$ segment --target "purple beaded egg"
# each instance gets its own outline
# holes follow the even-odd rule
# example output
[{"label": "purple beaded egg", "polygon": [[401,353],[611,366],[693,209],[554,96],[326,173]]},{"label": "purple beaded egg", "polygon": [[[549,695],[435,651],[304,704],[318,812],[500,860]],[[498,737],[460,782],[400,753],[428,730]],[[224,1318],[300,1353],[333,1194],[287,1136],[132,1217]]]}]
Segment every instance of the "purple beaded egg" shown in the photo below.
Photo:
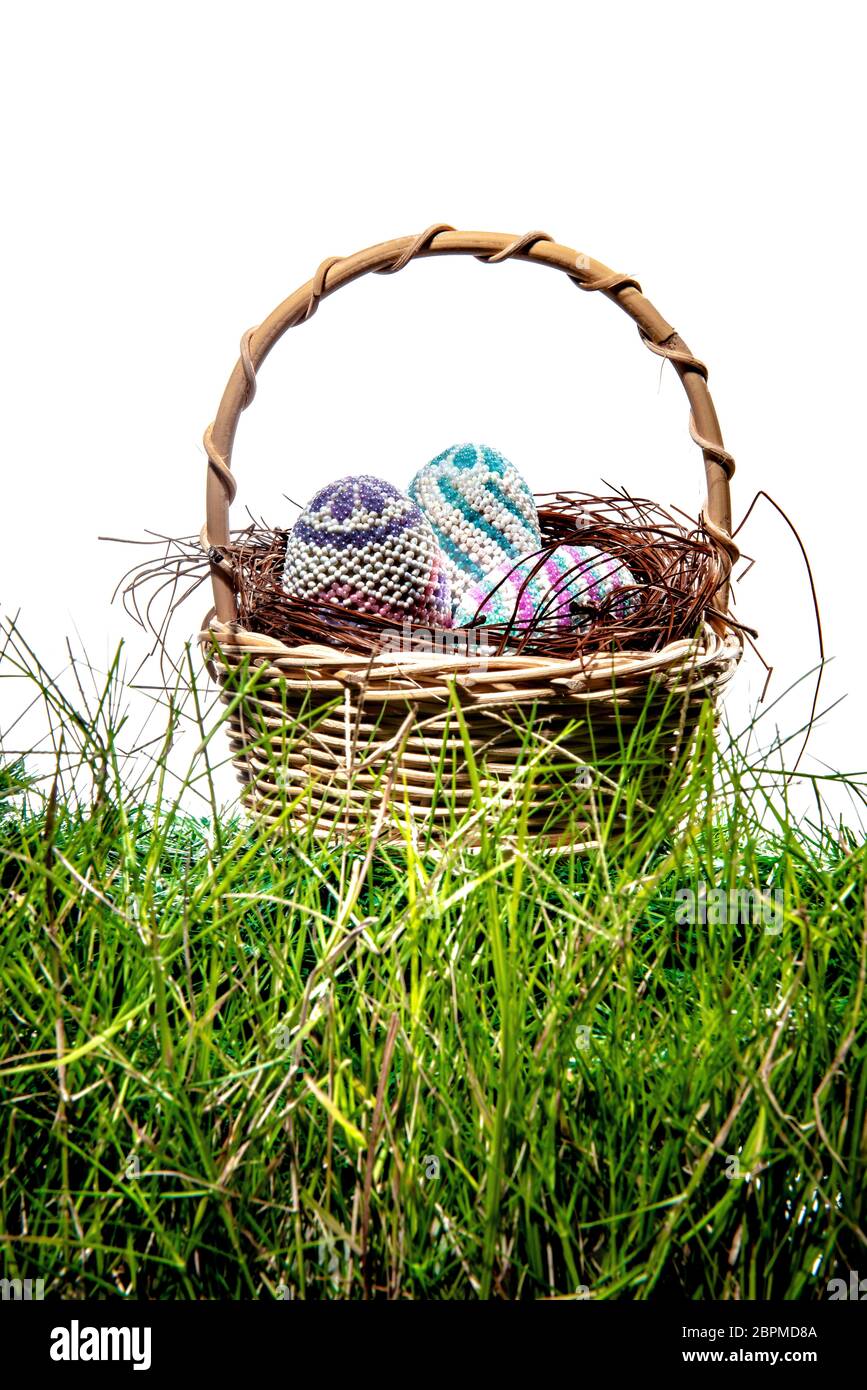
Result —
[{"label": "purple beaded egg", "polygon": [[560,545],[540,565],[541,555],[531,555],[516,563],[507,561],[490,570],[483,579],[470,585],[459,598],[454,615],[454,627],[509,623],[514,618],[515,629],[526,628],[535,618],[550,629],[562,630],[589,626],[596,611],[603,609],[618,617],[626,617],[637,605],[637,594],[626,591],[636,586],[636,580],[622,561],[588,546]]},{"label": "purple beaded egg", "polygon": [[409,622],[440,627],[451,627],[451,602],[450,587],[441,552],[431,526],[416,504],[389,483],[369,475],[343,478],[322,488],[302,511],[288,537],[283,576],[283,588],[295,597],[331,603],[397,623]]}]

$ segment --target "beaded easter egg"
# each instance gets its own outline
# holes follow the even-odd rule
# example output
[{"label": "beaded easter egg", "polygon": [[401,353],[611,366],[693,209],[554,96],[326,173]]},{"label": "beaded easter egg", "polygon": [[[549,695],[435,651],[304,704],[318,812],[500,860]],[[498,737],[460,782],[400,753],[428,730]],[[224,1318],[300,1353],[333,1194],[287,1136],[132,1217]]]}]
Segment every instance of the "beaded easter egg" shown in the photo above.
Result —
[{"label": "beaded easter egg", "polygon": [[623,561],[588,546],[561,545],[540,565],[541,556],[531,555],[516,564],[508,561],[494,568],[482,580],[472,583],[459,597],[454,616],[454,627],[511,622],[514,614],[514,628],[526,628],[536,615],[548,629],[561,630],[589,626],[593,618],[593,610],[605,605],[605,612],[618,617],[626,617],[637,604],[637,595],[625,591],[637,582]]},{"label": "beaded easter egg", "polygon": [[389,483],[369,475],[343,478],[322,488],[300,514],[288,538],[282,586],[294,596],[333,603],[400,624],[406,621],[440,627],[451,627],[451,601],[449,580],[433,530],[417,505]]},{"label": "beaded easter egg", "polygon": [[452,446],[425,465],[414,477],[407,492],[428,519],[442,551],[452,593],[453,605],[472,582],[482,580],[493,568],[505,562],[514,561],[538,548],[541,543],[538,514],[532,493],[516,468],[499,451],[483,445],[467,444]]}]

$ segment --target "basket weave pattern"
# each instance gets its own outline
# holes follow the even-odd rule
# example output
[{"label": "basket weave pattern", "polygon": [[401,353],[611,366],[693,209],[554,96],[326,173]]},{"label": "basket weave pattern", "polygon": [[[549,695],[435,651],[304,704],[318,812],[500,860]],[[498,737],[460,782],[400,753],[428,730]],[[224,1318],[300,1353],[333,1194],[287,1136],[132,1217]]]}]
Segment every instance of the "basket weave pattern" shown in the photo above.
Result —
[{"label": "basket weave pattern", "polygon": [[[565,788],[578,770],[598,768],[600,792],[634,736],[651,721],[669,767],[687,747],[703,706],[717,699],[736,668],[743,647],[736,629],[714,617],[692,641],[675,641],[655,652],[596,652],[574,662],[521,654],[476,656],[418,651],[362,656],[322,646],[292,646],[240,627],[231,577],[215,557],[211,567],[215,604],[201,637],[227,703],[232,752],[250,810],[269,821],[285,820],[286,801],[293,801],[292,820],[314,822],[317,835],[360,832],[391,801],[422,825],[448,827],[479,795],[478,775],[466,765],[468,740],[489,790],[516,796],[516,770],[527,762],[528,733],[543,762],[533,781],[528,826],[555,836],[570,814]],[[237,490],[230,457],[240,414],[254,397],[258,367],[285,330],[308,319],[328,295],[366,272],[394,273],[419,256],[464,254],[493,265],[514,257],[558,269],[584,290],[601,292],[633,318],[648,349],[671,361],[690,400],[690,433],[703,454],[708,492],[701,523],[726,561],[714,611],[728,612],[727,578],[738,552],[732,539],[729,482],[735,464],[725,448],[707,385],[707,370],[643,295],[637,282],[536,232],[518,238],[434,226],[417,237],[383,243],[353,256],[324,261],[313,278],[242,339],[241,354],[204,442],[208,458],[207,517],[201,543],[215,552],[230,541],[228,511]],[[444,766],[450,770],[449,805],[436,796]],[[653,800],[652,778],[641,792]]]}]

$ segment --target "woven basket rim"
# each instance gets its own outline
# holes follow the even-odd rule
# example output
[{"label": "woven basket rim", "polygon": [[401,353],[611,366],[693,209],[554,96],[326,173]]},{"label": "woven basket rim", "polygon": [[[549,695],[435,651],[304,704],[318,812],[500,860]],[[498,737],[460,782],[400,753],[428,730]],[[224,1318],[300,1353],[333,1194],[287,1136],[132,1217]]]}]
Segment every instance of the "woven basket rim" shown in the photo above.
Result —
[{"label": "woven basket rim", "polygon": [[586,680],[597,683],[601,677],[634,679],[678,668],[699,673],[705,666],[739,662],[745,644],[739,631],[728,628],[723,636],[706,622],[697,637],[675,641],[654,652],[642,651],[592,652],[581,658],[565,661],[550,657],[509,654],[488,656],[482,665],[478,657],[457,653],[446,656],[422,651],[390,652],[372,656],[343,651],[323,645],[306,644],[290,646],[277,638],[246,630],[236,622],[222,623],[213,616],[198,637],[204,651],[216,646],[229,652],[269,657],[284,674],[320,673],[330,683],[344,673],[352,680],[404,679],[414,683],[418,678],[457,677],[462,685],[500,684],[504,682]]}]

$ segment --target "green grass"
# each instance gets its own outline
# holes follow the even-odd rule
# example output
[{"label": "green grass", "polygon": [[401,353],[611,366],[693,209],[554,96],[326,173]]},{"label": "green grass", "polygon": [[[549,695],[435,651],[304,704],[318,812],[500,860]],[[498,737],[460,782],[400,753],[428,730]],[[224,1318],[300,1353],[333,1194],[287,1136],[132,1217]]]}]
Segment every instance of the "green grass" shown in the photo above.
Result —
[{"label": "green grass", "polygon": [[[794,826],[774,755],[753,752],[754,731],[720,748],[709,720],[702,727],[689,769],[623,842],[600,823],[601,852],[549,857],[522,831],[521,800],[496,816],[475,850],[458,822],[443,853],[413,840],[349,848],[219,815],[213,769],[225,755],[224,732],[184,679],[166,706],[163,731],[133,760],[119,661],[101,683],[86,667],[66,694],[14,633],[6,647],[6,672],[33,683],[52,757],[5,757],[0,806],[2,1062],[0,1066],[0,1243],[4,1277],[44,1277],[46,1296],[155,1298],[360,1297],[825,1298],[828,1279],[867,1266],[867,1030],[864,1011],[866,850],[863,838],[826,820]],[[745,921],[719,921],[719,889],[782,897],[782,914],[766,932],[756,897]],[[706,884],[711,895],[705,921],[684,922],[678,892]],[[171,745],[186,728],[198,746],[179,776]],[[636,764],[623,773],[622,803],[629,811]]]}]

